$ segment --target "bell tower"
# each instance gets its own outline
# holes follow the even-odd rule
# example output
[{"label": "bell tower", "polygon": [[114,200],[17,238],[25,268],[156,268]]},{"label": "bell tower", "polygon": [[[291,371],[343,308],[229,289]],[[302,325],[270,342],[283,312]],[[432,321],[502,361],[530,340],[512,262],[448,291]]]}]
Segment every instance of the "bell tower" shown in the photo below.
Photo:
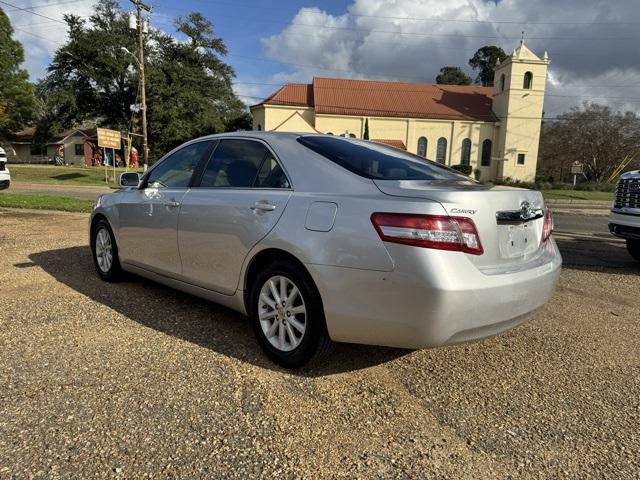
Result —
[{"label": "bell tower", "polygon": [[492,108],[498,120],[495,145],[492,156],[497,162],[497,179],[509,177],[534,182],[536,171],[545,89],[547,69],[550,62],[546,51],[542,59],[537,56],[524,44],[524,31],[519,46],[501,63],[497,63],[494,69],[493,99]]}]

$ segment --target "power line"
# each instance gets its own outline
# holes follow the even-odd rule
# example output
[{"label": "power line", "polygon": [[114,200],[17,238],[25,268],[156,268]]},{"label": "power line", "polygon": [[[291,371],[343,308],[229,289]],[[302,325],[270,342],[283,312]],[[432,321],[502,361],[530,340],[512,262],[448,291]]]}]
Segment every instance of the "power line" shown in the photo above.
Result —
[{"label": "power line", "polygon": [[[47,3],[28,7],[24,7],[29,11],[37,9],[46,8],[48,7],[61,5],[75,3],[85,2],[88,0],[70,0],[66,1],[53,3]],[[9,10],[6,12],[11,12],[19,10],[22,10],[22,8],[16,6],[14,10]]]},{"label": "power line", "polygon": [[1,3],[8,6],[13,8],[16,10],[23,11],[39,17],[66,25],[64,21],[43,15],[32,11],[26,8],[18,7],[7,2],[3,0],[0,0],[0,4]]},{"label": "power line", "polygon": [[[346,12],[339,17],[348,16],[354,18],[377,18],[395,20],[434,22],[466,23],[493,24],[533,25],[582,25],[586,26],[599,25],[640,24],[638,21],[622,21],[600,22],[579,22],[567,21],[560,22],[546,21],[542,22],[538,21],[516,20],[493,20],[471,19],[437,18],[439,17],[406,17],[383,15],[375,15],[357,14]],[[213,0],[194,0],[197,2],[207,4],[219,4],[242,7],[258,8],[262,8],[266,5],[263,3],[258,4],[242,2],[229,2]],[[313,15],[325,15],[325,12],[315,12],[308,9],[304,14]],[[269,11],[276,10],[284,11],[286,9],[275,9],[272,5],[268,5]]]}]

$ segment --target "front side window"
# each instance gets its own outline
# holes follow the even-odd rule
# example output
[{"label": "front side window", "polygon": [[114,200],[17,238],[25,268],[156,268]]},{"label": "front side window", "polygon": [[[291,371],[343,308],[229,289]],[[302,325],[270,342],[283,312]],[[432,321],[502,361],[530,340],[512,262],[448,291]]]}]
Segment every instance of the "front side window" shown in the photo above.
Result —
[{"label": "front side window", "polygon": [[257,141],[240,139],[223,139],[215,150],[204,172],[200,187],[215,188],[290,188],[289,182],[284,172],[268,148],[263,144]]},{"label": "front side window", "polygon": [[377,180],[440,180],[469,181],[468,177],[460,174],[444,166],[401,150],[378,143],[325,136],[303,136],[296,139],[302,145],[353,173],[366,178]]},{"label": "front side window", "polygon": [[481,161],[481,166],[490,166],[491,162],[491,156],[492,144],[491,140],[487,139],[485,139],[482,144]]},{"label": "front side window", "polygon": [[84,155],[84,144],[74,144],[75,150],[75,155],[79,156]]},{"label": "front side window", "polygon": [[525,73],[524,78],[523,85],[523,89],[531,89],[532,87],[532,73],[528,71],[528,72]]},{"label": "front side window", "polygon": [[418,141],[417,148],[417,155],[421,157],[426,158],[427,148],[427,139],[424,137],[420,137]]},{"label": "front side window", "polygon": [[147,180],[147,186],[151,188],[184,188],[188,187],[192,176],[200,160],[211,144],[211,141],[202,141],[182,148],[163,160],[159,165],[151,170]]},{"label": "front side window", "polygon": [[470,165],[471,139],[467,138],[462,141],[461,154],[461,159],[460,163],[463,165]]},{"label": "front side window", "polygon": [[525,154],[523,153],[518,153],[517,156],[517,165],[524,165],[525,163]]},{"label": "front side window", "polygon": [[437,142],[436,161],[441,164],[445,164],[446,162],[447,146],[447,142],[446,138],[442,137],[440,137]]}]

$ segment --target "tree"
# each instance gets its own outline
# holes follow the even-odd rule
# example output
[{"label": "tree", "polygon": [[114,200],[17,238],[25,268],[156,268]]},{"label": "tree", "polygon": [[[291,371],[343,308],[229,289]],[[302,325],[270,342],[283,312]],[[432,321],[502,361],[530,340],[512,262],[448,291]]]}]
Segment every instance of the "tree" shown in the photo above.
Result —
[{"label": "tree", "polygon": [[363,139],[367,140],[371,139],[369,137],[369,128],[368,119],[369,118],[365,119],[364,131],[363,135]]},{"label": "tree", "polygon": [[495,46],[483,46],[475,52],[473,56],[469,61],[469,65],[479,72],[474,82],[486,86],[492,86],[494,74],[493,70],[498,60],[503,61],[508,57],[502,49],[502,48]]},{"label": "tree", "polygon": [[14,31],[9,20],[4,12],[0,7],[0,139],[5,139],[9,136],[11,131],[19,130],[31,121],[35,113],[36,107],[36,99],[33,86],[29,81],[28,73],[20,67],[24,60],[24,53],[21,43],[11,37]]},{"label": "tree", "polygon": [[[220,59],[227,53],[223,39],[214,36],[212,24],[199,13],[192,13],[176,20],[177,33],[187,41],[182,41],[160,31],[152,30],[146,37],[145,52],[150,158],[158,158],[172,148],[197,136],[224,131],[233,123],[241,125],[246,116],[246,109],[232,89],[233,69]],[[131,106],[139,103],[139,78],[136,60],[121,48],[137,54],[137,35],[128,28],[127,18],[115,0],[105,0],[97,4],[94,14],[86,20],[73,15],[64,16],[69,32],[69,41],[56,51],[47,76],[38,86],[38,93],[45,103],[45,114],[38,124],[38,138],[45,138],[57,130],[79,125],[94,125],[127,131],[138,116],[132,116]]]},{"label": "tree", "polygon": [[[555,121],[544,121],[541,137],[539,172],[541,176],[561,181],[569,174],[571,164],[576,161],[583,164],[585,174],[588,180],[599,183],[607,181],[613,171],[627,155],[640,158],[640,118],[634,112],[613,112],[609,107],[591,103],[585,103],[580,107],[574,107],[569,111],[557,116]],[[635,160],[636,167],[639,162]]]},{"label": "tree", "polygon": [[436,83],[440,84],[457,85],[471,85],[471,79],[468,75],[464,73],[460,67],[452,66],[443,66],[440,71],[436,78]]}]

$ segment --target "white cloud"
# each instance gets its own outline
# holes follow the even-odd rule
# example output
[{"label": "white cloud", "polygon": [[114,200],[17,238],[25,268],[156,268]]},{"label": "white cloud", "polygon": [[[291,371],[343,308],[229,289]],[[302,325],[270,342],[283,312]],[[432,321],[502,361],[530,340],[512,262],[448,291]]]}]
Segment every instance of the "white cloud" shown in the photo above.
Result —
[{"label": "white cloud", "polygon": [[549,116],[589,99],[615,108],[640,110],[640,65],[634,52],[640,39],[640,3],[635,0],[618,0],[612,4],[595,0],[541,0],[534,2],[527,0],[505,0],[495,3],[482,0],[353,0],[343,15],[331,15],[318,8],[302,8],[283,31],[262,40],[267,56],[278,61],[301,65],[281,76],[307,81],[314,75],[433,82],[438,71],[443,65],[458,65],[474,77],[467,60],[483,45],[499,45],[509,54],[517,44],[522,30],[526,31],[526,44],[541,57],[546,49],[551,58],[545,110]]},{"label": "white cloud", "polygon": [[31,80],[35,81],[46,74],[46,69],[55,50],[64,44],[68,38],[66,26],[53,20],[63,21],[64,13],[72,13],[79,16],[89,16],[93,11],[93,7],[97,0],[62,1],[56,0],[20,0],[11,3],[23,9],[29,9],[31,13],[3,5],[3,9],[9,18],[15,30],[14,37],[22,43],[25,51],[25,62],[24,66],[30,74]]}]

